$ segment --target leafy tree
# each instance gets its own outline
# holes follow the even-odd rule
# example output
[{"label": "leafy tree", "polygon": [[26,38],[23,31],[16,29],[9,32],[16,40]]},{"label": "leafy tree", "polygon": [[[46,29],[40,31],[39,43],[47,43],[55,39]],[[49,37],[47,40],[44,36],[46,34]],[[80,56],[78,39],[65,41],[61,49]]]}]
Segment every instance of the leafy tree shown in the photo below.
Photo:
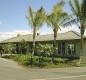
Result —
[{"label": "leafy tree", "polygon": [[3,53],[5,54],[9,54],[9,52],[12,56],[13,50],[15,53],[16,49],[16,44],[9,43],[7,44],[2,45],[3,49]]},{"label": "leafy tree", "polygon": [[64,21],[65,17],[67,17],[68,14],[67,13],[62,10],[64,9],[62,9],[65,3],[63,0],[61,1],[55,5],[54,4],[53,9],[51,13],[52,14],[47,15],[47,24],[53,28],[54,36],[54,43],[53,47],[54,47],[53,59],[54,61],[54,56],[56,53],[56,44],[57,46],[56,41],[57,37],[57,33],[61,26],[61,25]]},{"label": "leafy tree", "polygon": [[0,44],[0,53],[2,58],[3,50],[4,52],[2,44]]},{"label": "leafy tree", "polygon": [[10,53],[12,56],[12,53],[16,53],[16,44],[8,43],[7,45],[8,53]]},{"label": "leafy tree", "polygon": [[40,65],[43,60],[44,56],[47,58],[48,57],[52,55],[53,51],[53,45],[51,44],[42,44],[38,43],[40,44],[36,45],[37,54],[39,55],[39,63]]},{"label": "leafy tree", "polygon": [[81,41],[80,54],[80,59],[78,64],[80,64],[83,56],[83,36],[85,31],[86,23],[86,0],[81,0],[81,2],[78,1],[80,0],[73,0],[73,2],[70,0],[69,0],[69,4],[71,8],[73,15],[69,17],[71,17],[70,20],[66,21],[64,24],[64,26],[68,26],[74,24],[75,24],[79,27],[81,35]]},{"label": "leafy tree", "polygon": [[21,42],[20,41],[18,45],[19,51],[19,53],[23,54],[27,51],[25,51],[27,48],[27,43],[23,38]]},{"label": "leafy tree", "polygon": [[[33,29],[33,48],[32,48],[32,55],[31,55],[31,59],[32,59],[33,55],[34,55],[34,51],[35,51],[35,37],[36,37],[36,32],[39,28],[42,27],[44,21],[44,14],[45,14],[44,8],[42,7],[38,10],[36,12],[33,11],[32,8],[29,6],[29,9],[28,9],[28,16],[25,17],[26,17],[30,25],[31,25],[31,27]],[[32,62],[31,62],[31,65],[32,65]],[[33,61],[31,60],[31,61]]]},{"label": "leafy tree", "polygon": [[37,52],[39,56],[47,56],[45,57],[52,55],[53,51],[53,45],[51,44],[40,44],[40,43],[35,47],[37,48]]}]

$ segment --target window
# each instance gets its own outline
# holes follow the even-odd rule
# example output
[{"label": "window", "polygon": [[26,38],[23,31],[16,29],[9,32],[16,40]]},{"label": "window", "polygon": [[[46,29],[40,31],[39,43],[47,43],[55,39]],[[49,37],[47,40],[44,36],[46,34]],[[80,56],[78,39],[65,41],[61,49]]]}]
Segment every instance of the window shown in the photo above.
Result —
[{"label": "window", "polygon": [[61,42],[59,42],[58,45],[58,54],[61,54]]},{"label": "window", "polygon": [[77,54],[76,53],[75,47],[75,43],[68,43],[68,54],[73,55]]},{"label": "window", "polygon": [[64,56],[65,52],[65,42],[59,42],[58,45],[58,54],[63,54]]}]

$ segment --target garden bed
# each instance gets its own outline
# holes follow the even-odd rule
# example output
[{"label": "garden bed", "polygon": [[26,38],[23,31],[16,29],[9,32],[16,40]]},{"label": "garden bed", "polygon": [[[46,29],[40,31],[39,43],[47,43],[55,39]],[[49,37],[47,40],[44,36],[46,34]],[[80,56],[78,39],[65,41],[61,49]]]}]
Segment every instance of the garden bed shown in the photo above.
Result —
[{"label": "garden bed", "polygon": [[[32,67],[35,68],[33,67],[46,68],[58,68],[56,67],[60,68],[71,67],[77,67],[77,63],[79,59],[63,58],[55,58],[53,63],[52,58],[53,57],[45,57],[33,56],[33,60],[32,64],[33,62],[32,66],[31,65],[31,58],[30,54],[25,55],[21,54],[17,54],[15,55],[6,55],[2,56],[2,58],[11,59],[17,62],[18,64],[26,67]],[[80,68],[82,66],[86,66],[86,58],[85,58],[83,59],[82,60],[82,64],[81,62]]]}]

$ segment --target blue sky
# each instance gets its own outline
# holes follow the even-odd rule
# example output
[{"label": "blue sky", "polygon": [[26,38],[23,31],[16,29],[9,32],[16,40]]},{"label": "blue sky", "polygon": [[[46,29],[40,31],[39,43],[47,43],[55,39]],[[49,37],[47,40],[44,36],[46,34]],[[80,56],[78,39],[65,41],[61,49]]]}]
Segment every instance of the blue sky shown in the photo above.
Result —
[{"label": "blue sky", "polygon": [[[0,0],[0,32],[10,32],[14,31],[18,30],[16,31],[23,30],[21,31],[25,30],[29,30],[30,32],[31,29],[29,25],[28,26],[28,22],[25,16],[28,14],[28,10],[29,4],[31,6],[34,11],[35,11],[41,7],[41,6],[45,6],[44,7],[47,13],[51,12],[53,5],[57,3],[57,2],[61,0]],[[46,27],[48,26],[45,25],[44,26],[40,31],[45,32],[50,32],[48,31],[52,32],[51,29],[50,27],[50,29]],[[64,10],[70,13],[71,13],[71,11],[67,3],[64,7]],[[69,0],[65,0],[67,1]]]},{"label": "blue sky", "polygon": [[[24,17],[28,14],[27,11],[30,4],[32,8],[34,11],[35,11],[41,7],[39,6],[42,6],[43,5],[47,13],[48,12],[49,13],[52,9],[53,5],[57,3],[59,0],[0,0],[0,31],[6,31],[19,30],[23,30],[30,29],[28,23],[27,19]],[[67,5],[63,8],[67,11],[70,12],[70,10],[68,6]]]}]

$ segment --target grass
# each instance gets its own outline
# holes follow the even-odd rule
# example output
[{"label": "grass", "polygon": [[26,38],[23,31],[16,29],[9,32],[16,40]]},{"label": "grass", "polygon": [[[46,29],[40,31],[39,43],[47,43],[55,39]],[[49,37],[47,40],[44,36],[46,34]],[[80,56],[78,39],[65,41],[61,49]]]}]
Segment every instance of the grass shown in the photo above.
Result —
[{"label": "grass", "polygon": [[[77,67],[77,63],[79,59],[63,58],[55,58],[54,62],[52,62],[52,58],[50,57],[42,57],[34,56],[33,59],[33,67],[32,65],[33,69],[34,67],[39,68],[58,68],[56,67],[60,68],[73,67]],[[18,64],[26,67],[31,67],[31,57],[29,54],[24,55],[20,54],[16,54],[18,55],[14,55],[10,56],[12,55],[7,55],[3,56],[3,58],[15,60],[14,61],[18,62]],[[86,66],[86,58],[83,58],[81,63],[80,67]]]}]

